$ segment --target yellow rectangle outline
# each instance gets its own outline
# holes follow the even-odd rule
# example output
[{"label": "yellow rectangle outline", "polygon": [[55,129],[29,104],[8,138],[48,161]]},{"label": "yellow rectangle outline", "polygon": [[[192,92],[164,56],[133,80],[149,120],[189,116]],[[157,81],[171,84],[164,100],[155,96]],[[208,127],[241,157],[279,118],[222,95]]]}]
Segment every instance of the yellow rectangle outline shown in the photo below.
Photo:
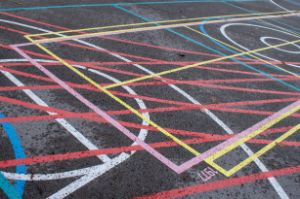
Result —
[{"label": "yellow rectangle outline", "polygon": [[[200,155],[200,152],[199,152],[174,136],[170,133],[152,121],[146,118],[135,109],[108,91],[106,87],[102,87],[96,82],[82,73],[67,62],[40,44],[34,44],[42,50],[48,54],[74,72],[82,78],[119,103],[136,115],[149,124],[171,139],[178,144],[196,156]],[[253,136],[248,136],[242,139],[223,149],[214,155],[207,158],[204,161],[217,170],[226,176],[230,176],[232,174],[213,162],[214,158],[216,154],[218,155],[224,152],[224,154],[239,146],[260,133],[269,128],[283,119],[287,117],[295,112],[300,109],[300,106],[298,106],[287,113],[280,116],[264,126],[264,127],[257,130],[250,134]],[[232,57],[240,56],[242,54],[246,54],[253,53],[253,51],[248,51],[246,52],[240,53],[229,56],[225,58]],[[286,42],[287,43],[276,45],[278,46],[287,45],[293,43],[300,42],[300,40],[296,40],[298,41]],[[269,48],[273,48],[276,46],[271,46],[273,47],[268,47],[255,50],[257,51],[262,51]],[[29,41],[34,42],[29,36],[25,36]],[[272,143],[271,143],[264,147],[270,147]],[[240,167],[237,169],[234,167],[236,171],[243,167]],[[251,156],[245,160],[251,159]],[[207,61],[212,61],[211,59]],[[188,65],[190,68],[192,67]],[[221,58],[216,58],[219,59]],[[237,165],[238,166],[241,164]]]}]

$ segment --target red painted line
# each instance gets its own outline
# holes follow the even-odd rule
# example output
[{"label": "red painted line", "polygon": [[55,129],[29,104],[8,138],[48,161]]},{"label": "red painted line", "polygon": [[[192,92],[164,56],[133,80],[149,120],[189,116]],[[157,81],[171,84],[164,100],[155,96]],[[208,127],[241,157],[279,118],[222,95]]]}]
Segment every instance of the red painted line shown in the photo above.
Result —
[{"label": "red painted line", "polygon": [[[262,89],[254,89],[241,87],[233,86],[227,86],[204,83],[202,83],[196,82],[198,83],[189,82],[184,84],[190,85],[204,87],[218,89],[223,90],[227,90],[245,92],[255,93],[268,94],[285,95],[296,96],[300,96],[300,93],[298,92],[290,92],[278,91]],[[150,83],[146,82],[138,83],[129,83],[126,85],[135,85],[135,86],[139,85],[156,86],[162,84],[170,84],[175,81],[166,80],[165,78],[161,78],[166,81],[164,82],[159,82],[155,83],[151,82]]]},{"label": "red painted line", "polygon": [[[66,45],[83,49],[91,50],[91,51],[107,53],[116,54],[128,57],[129,58],[133,58],[145,60],[152,61],[158,61],[163,62],[163,60],[154,59],[136,55],[123,53],[121,52],[116,52],[108,50],[102,50],[93,48],[79,44],[72,43],[63,41],[59,42],[56,43],[60,43]],[[8,30],[12,30],[14,32],[18,32],[23,35],[29,34],[31,33],[25,32],[21,32],[15,29],[6,29]]]},{"label": "red painted line", "polygon": [[[213,83],[230,83],[251,82],[255,82],[272,81],[271,79],[263,78],[251,78],[245,79],[247,78],[239,79],[235,79],[215,80],[203,80],[191,81],[177,80],[162,78],[166,81],[162,82],[163,81],[148,82],[144,82],[132,83],[128,85],[135,86],[154,86],[170,84],[178,84],[191,85],[195,85],[199,86],[204,85],[204,86],[208,84],[212,87],[219,87],[216,85],[212,86],[214,85],[209,84],[210,82]],[[53,81],[46,77],[32,74],[15,70],[2,67],[0,70],[9,72],[14,74],[19,75],[26,77],[35,79],[49,82],[53,82]],[[298,80],[298,78],[294,77],[290,77],[288,78],[281,78],[279,79],[290,80]],[[139,74],[133,73],[130,72],[130,75],[134,74],[136,76],[144,76]],[[111,72],[114,69],[106,69],[106,70]],[[274,91],[269,91],[273,94],[274,94]],[[71,85],[73,83],[67,82]],[[124,72],[124,73],[129,74],[128,72]],[[109,84],[102,84],[105,85],[111,85]],[[242,90],[246,91],[246,88]],[[116,70],[113,71],[116,72]],[[276,93],[278,93],[277,90]]]},{"label": "red painted line", "polygon": [[[81,64],[86,66],[86,67],[103,70],[120,73],[121,74],[125,74],[139,77],[144,75],[140,74],[124,71],[111,69],[103,67],[95,66],[94,66],[90,64],[85,64],[81,62],[75,62],[70,60],[66,60],[69,62],[73,64]],[[247,74],[248,75],[263,76],[260,74],[252,72],[248,72],[236,70],[227,69],[223,69],[208,67],[202,66],[200,67],[195,67],[195,68],[203,70],[208,70],[224,72],[233,73]],[[45,55],[39,54],[34,52],[28,51],[25,50],[25,52],[31,55],[37,56],[43,58],[52,59],[52,57]],[[290,77],[292,78],[294,76],[284,75],[270,74],[278,77]],[[4,48],[10,49],[10,47],[3,45],[1,46]],[[50,65],[50,63],[45,63],[45,65]],[[94,62],[92,63],[96,63],[98,62]],[[9,65],[9,64],[10,63],[6,64]]]},{"label": "red painted line", "polygon": [[28,90],[46,90],[61,89],[61,87],[57,85],[34,85],[30,86],[4,86],[0,87],[0,91],[11,91]]},{"label": "red painted line", "polygon": [[278,169],[266,172],[261,172],[244,176],[226,179],[204,184],[199,184],[181,188],[161,192],[149,195],[138,197],[135,198],[138,199],[168,199],[182,197],[193,194],[211,191],[240,185],[266,179],[272,177],[277,177],[287,175],[289,175],[300,172],[300,166],[292,166],[294,167],[289,167],[281,169]]},{"label": "red painted line", "polygon": [[46,26],[47,27],[51,27],[59,29],[68,30],[70,30],[61,26],[55,25],[50,24],[35,20],[25,17],[17,15],[10,13],[4,12],[0,12],[1,15],[3,15],[18,19],[19,19],[30,22]]},{"label": "red painted line", "polygon": [[[33,116],[13,117],[9,117],[0,119],[0,122],[27,122],[32,121],[47,120],[61,118],[70,118],[68,117],[74,118],[72,117],[77,118],[88,119],[92,121],[104,123],[105,125],[106,121],[100,118],[92,112],[87,112],[89,113],[69,113],[53,115]],[[176,129],[166,128],[170,133],[175,134],[186,136],[198,137],[202,137],[227,138],[225,139],[232,137],[232,135],[224,135],[214,134],[199,132],[194,132],[183,130]],[[150,131],[157,132],[158,132],[158,130],[150,126],[146,126],[139,124],[127,122],[119,121],[121,124],[125,126],[130,128],[141,129],[146,129]],[[269,129],[263,133],[261,134],[266,134],[266,135],[275,133],[279,133],[284,132],[291,128],[292,127],[283,127],[279,128],[275,128]]]},{"label": "red painted line", "polygon": [[[104,39],[116,41],[129,44],[147,47],[151,48],[164,50],[169,51],[179,52],[188,54],[201,55],[211,56],[216,57],[220,57],[219,55],[208,53],[206,53],[194,51],[179,49],[167,47],[158,46],[140,42],[136,42],[122,39],[118,38],[107,37],[102,37],[102,39],[105,38]],[[15,15],[11,13],[0,12],[0,14],[7,16],[8,16],[26,21],[38,24],[43,25],[47,27],[51,27],[56,28],[60,30],[70,30],[70,29],[60,26],[51,24],[44,22],[39,21],[25,17],[21,16]],[[247,60],[257,62],[257,60],[256,59],[246,58],[239,58],[237,59],[243,60]],[[81,32],[79,33],[83,33],[85,32]]]},{"label": "red painted line", "polygon": [[[14,123],[38,121],[50,120],[62,118],[66,119],[67,118],[73,118],[90,119],[90,115],[91,115],[95,116],[91,113],[65,113],[61,114],[54,115],[38,116],[33,116],[35,115],[26,116],[12,117],[0,118],[0,122],[14,122]],[[259,111],[246,109],[242,109],[228,108],[216,107],[218,108],[209,109],[212,110],[219,111],[236,113],[240,113],[254,115],[271,115],[275,112]],[[200,109],[197,107],[172,107],[168,108],[157,108],[139,111],[142,112],[154,113],[165,112],[184,110],[191,110]],[[126,111],[128,110],[123,110],[121,111],[109,111],[110,116],[111,115],[120,115],[131,114],[133,113]],[[300,117],[300,114],[292,114],[291,117]]]},{"label": "red painted line", "polygon": [[[142,61],[122,62],[121,61],[115,62],[74,62],[73,60],[74,63],[79,65],[92,64],[95,66],[99,66],[99,65],[103,66],[130,65],[136,64],[145,65],[186,65],[193,64],[198,62],[198,60],[196,61],[185,61],[187,62],[179,61],[160,61],[162,62],[154,61]],[[218,62],[214,62],[209,65],[239,65],[239,63],[232,61],[220,61]],[[32,64],[23,62],[17,63],[9,62],[4,65],[5,66],[32,66]],[[56,62],[50,63],[46,63],[46,62],[42,65],[49,66],[54,66],[61,65],[61,63]],[[264,62],[258,61],[256,62],[243,62],[245,63],[254,65],[258,65],[265,64]],[[283,76],[290,77],[295,77],[291,75],[281,75],[272,73],[268,73],[274,76],[279,76],[279,77]],[[285,64],[296,64],[294,65],[300,64],[300,62],[285,62]],[[284,63],[276,61],[273,61],[272,64],[282,65]],[[265,75],[254,73],[253,74],[254,75],[261,76]],[[213,69],[215,68],[209,67],[207,68],[209,69]],[[203,66],[197,68],[201,68],[202,70]],[[224,70],[228,70],[230,69],[226,69]]]},{"label": "red painted line", "polygon": [[[4,168],[13,167],[19,165],[31,165],[41,163],[47,163],[56,161],[60,161],[78,159],[86,158],[106,154],[105,155],[122,153],[123,152],[138,151],[145,150],[141,146],[136,145],[132,146],[124,146],[112,148],[99,149],[95,150],[80,151],[76,152],[71,152],[59,154],[43,155],[26,158],[20,159],[4,160],[0,161],[0,168]],[[222,141],[228,138],[222,138],[213,137],[209,138],[197,138],[182,140],[188,144],[196,144],[208,142]],[[178,147],[178,144],[173,141],[166,141],[162,142],[159,142],[148,144],[154,148],[161,148]],[[262,140],[255,139],[248,141],[249,143],[262,144],[268,144],[272,142],[272,140]],[[280,145],[295,146],[300,146],[300,142],[291,142],[283,141]]]},{"label": "red painted line", "polygon": [[[158,46],[140,42],[135,42],[118,38],[106,37],[102,37],[102,39],[112,40],[113,41],[117,41],[123,43],[141,46],[157,49],[171,51],[184,53],[188,54],[201,55],[217,57],[221,57],[220,56],[215,54],[207,53],[192,51],[188,50],[178,49],[167,47]],[[39,21],[16,15],[9,13],[0,13],[0,14],[8,16],[15,18],[22,19],[22,20],[31,22],[47,26],[48,27],[53,27],[59,29],[66,30],[70,30],[70,29],[56,25],[51,24]],[[252,64],[264,63],[255,59],[249,58],[239,58],[238,59],[243,60],[247,60],[254,61],[250,63]],[[274,64],[285,64],[287,63],[278,62],[274,62]],[[19,31],[21,32],[18,33],[23,34],[27,34],[29,33]],[[121,53],[116,52],[119,54]],[[16,31],[18,30],[13,30]]]},{"label": "red painted line", "polygon": [[24,35],[24,34],[28,34],[25,32],[14,29],[3,26],[0,26],[0,29],[6,30],[12,32],[13,32]]},{"label": "red painted line", "polygon": [[[140,95],[134,95],[126,93],[118,92],[113,92],[115,95],[124,97],[133,98],[131,99],[137,98],[148,101],[153,102],[159,102],[165,104],[177,105],[182,106],[186,106],[198,108],[214,108],[214,106],[234,106],[249,105],[262,104],[275,103],[286,102],[290,102],[298,100],[298,98],[284,98],[261,100],[245,101],[235,102],[217,103],[215,104],[197,105],[190,103],[177,101],[169,100],[158,98],[151,97]],[[8,91],[18,90],[29,89],[34,90],[55,89],[61,89],[61,87],[57,85],[34,85],[32,86],[25,86],[19,87],[15,86],[7,87],[0,87],[0,91]],[[101,92],[97,89],[96,89],[88,84],[73,84],[71,85],[73,88],[77,88],[84,89],[92,91]]]},{"label": "red painted line", "polygon": [[[227,108],[223,106],[233,106],[261,104],[272,103],[277,103],[281,102],[294,101],[298,99],[296,98],[289,98],[287,99],[280,99],[262,100],[252,101],[234,102],[214,104],[200,105],[191,105],[191,104],[172,107],[162,107],[146,109],[138,110],[141,112],[150,112],[148,113],[155,112],[165,112],[169,111],[188,110],[192,110],[206,108],[212,110],[225,111],[243,113],[249,114],[254,114],[269,115],[273,113],[271,112],[241,109]],[[43,111],[47,111],[64,114],[69,114],[69,117],[72,117],[72,114],[76,114],[77,113],[72,113],[58,109],[54,108],[46,107],[14,99],[13,98],[3,97],[0,96],[0,101],[22,106],[27,108],[38,109]],[[113,115],[117,115],[132,114],[132,112],[128,110],[120,110],[116,111],[108,111],[108,114]],[[26,121],[30,121],[31,117],[27,116],[28,117],[21,121],[28,120]],[[295,114],[292,116],[299,117],[299,114]],[[55,117],[60,118],[63,116],[52,116]],[[134,95],[135,98],[139,98],[139,96]],[[156,98],[156,102],[158,102],[157,100]],[[4,118],[1,120],[5,120]],[[64,116],[67,117],[67,115]]]},{"label": "red painted line", "polygon": [[7,97],[1,96],[0,97],[0,101],[12,104],[21,106],[32,109],[36,109],[38,110],[51,112],[63,114],[71,113],[73,112],[70,112],[59,109],[46,106],[36,105],[38,104],[26,102],[19,100]]},{"label": "red painted line", "polygon": [[28,73],[15,70],[6,68],[4,67],[0,67],[0,70],[12,73],[18,75],[34,79],[48,82],[52,82],[54,81],[49,78],[44,76],[36,75]]},{"label": "red painted line", "polygon": [[[252,82],[265,82],[274,81],[268,78],[253,78],[227,79],[199,80],[192,81],[180,80],[176,80],[168,78],[164,78],[164,80],[168,80],[168,83],[178,84],[182,84],[211,83],[231,83]],[[145,74],[141,74],[125,71],[109,68],[99,66],[95,66],[91,64],[87,63],[80,63],[81,64],[79,65],[85,66],[89,68],[105,71],[132,76],[137,77],[141,77]],[[2,70],[10,72],[15,74],[40,80],[49,81],[53,81],[48,78],[23,72],[20,72],[15,70],[2,68]],[[151,82],[147,81],[149,82],[144,82],[132,83],[131,85],[139,86],[144,85],[142,86],[153,85],[164,85],[167,83],[159,81]],[[290,81],[296,80],[297,82],[298,78],[293,76],[288,76],[290,77],[283,77],[278,79]],[[75,62],[69,62],[72,64],[79,64],[79,63]],[[1,65],[6,66],[6,63]],[[15,63],[13,63],[13,65],[18,65]],[[50,65],[49,63],[45,65]]]},{"label": "red painted line", "polygon": [[[47,27],[51,27],[56,28],[60,30],[70,30],[70,29],[60,26],[47,23],[39,21],[25,17],[21,16],[15,15],[11,13],[0,12],[0,14],[7,16],[8,16],[26,21],[38,24],[43,25]],[[138,44],[150,47],[150,46],[154,48],[156,47],[162,49],[169,50],[169,51],[173,50],[177,52],[188,53],[192,54],[203,55],[203,53],[199,52],[183,50],[180,50],[171,48],[163,47],[147,44],[136,42],[132,42],[125,40],[114,38],[109,38],[105,37],[105,39],[115,40],[116,41],[125,42],[133,44],[138,45]],[[207,53],[207,55],[212,55],[208,53]],[[79,33],[83,33],[85,32],[81,32]],[[211,54],[214,56],[217,56],[215,55]],[[103,36],[102,38],[104,38]]]},{"label": "red painted line", "polygon": [[[241,83],[260,82],[270,82],[274,81],[272,79],[264,78],[242,78],[222,79],[218,79],[198,80],[193,80],[195,81],[189,80],[179,80],[167,78],[161,78],[161,80],[166,80],[164,81],[155,81],[139,82],[131,83],[127,85],[134,86],[156,86],[172,84],[181,85],[193,85],[212,84],[222,84]],[[280,78],[278,79],[289,81],[299,81],[299,78],[297,77],[287,77],[285,78]],[[115,85],[113,84],[102,84],[105,85]]]}]

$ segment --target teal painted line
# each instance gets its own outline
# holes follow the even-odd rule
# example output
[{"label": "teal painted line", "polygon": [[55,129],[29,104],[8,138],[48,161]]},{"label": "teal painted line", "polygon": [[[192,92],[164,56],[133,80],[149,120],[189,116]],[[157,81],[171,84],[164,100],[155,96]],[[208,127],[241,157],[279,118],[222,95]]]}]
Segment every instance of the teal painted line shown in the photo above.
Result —
[{"label": "teal painted line", "polygon": [[[293,26],[286,24],[288,23],[280,22],[280,19],[268,19],[273,22],[272,23],[272,24],[282,26],[280,27],[288,29],[288,31],[295,34],[299,34],[300,32],[300,28],[297,28]],[[227,4],[240,9],[250,13],[253,12],[257,12],[254,10],[246,9],[241,7],[228,2],[227,3]],[[268,22],[262,21],[258,23],[257,22],[253,22],[257,24],[262,23],[270,25],[270,23]],[[300,4],[299,5],[300,7]]]},{"label": "teal painted line", "polygon": [[[276,82],[281,83],[281,84],[294,90],[300,92],[300,88],[294,85],[277,78],[273,76],[266,72],[259,70],[254,67],[247,64],[235,58],[232,58],[230,59],[238,63],[239,63],[247,68],[263,75],[275,81]],[[220,47],[227,51],[228,51],[234,54],[238,53],[240,53],[236,51],[229,48],[221,43],[210,38],[209,39],[210,41]],[[204,24],[198,26],[201,32],[207,35],[209,35],[205,29],[204,26]],[[272,66],[268,64],[264,64],[261,66],[265,66],[272,69],[277,69],[277,68]],[[226,54],[219,52],[217,53],[222,56],[227,56]],[[247,58],[252,58],[243,55],[240,57]],[[279,70],[281,71],[282,70],[278,69]]]},{"label": "teal painted line", "polygon": [[123,2],[117,3],[112,3],[92,4],[80,4],[60,5],[45,6],[25,7],[4,8],[0,8],[0,12],[21,11],[43,10],[52,9],[74,8],[91,7],[98,7],[113,6],[118,5],[122,6],[137,5],[150,5],[171,4],[175,4],[196,3],[213,3],[234,2],[243,2],[266,1],[264,0],[184,0],[180,1],[178,0],[176,1],[168,1],[148,2],[135,2],[121,3]]},{"label": "teal painted line", "polygon": [[0,173],[0,187],[9,199],[22,199],[22,198],[15,189],[13,185],[8,181],[2,173],[1,171]]},{"label": "teal painted line", "polygon": [[[297,87],[284,81],[272,76],[270,74],[260,70],[254,67],[244,63],[234,58],[229,59],[240,63],[247,68],[254,71],[259,73],[287,87],[297,91],[300,92],[300,89]],[[202,43],[187,36],[172,29],[169,28],[165,29],[165,30],[179,36],[180,37],[194,44],[202,47],[206,49],[210,50],[210,51],[223,56],[227,56],[227,55]],[[139,14],[126,9],[122,7],[117,5],[118,6],[114,6],[114,7],[127,13],[143,20],[143,21],[150,22],[151,22],[151,20]],[[155,23],[155,25],[159,25],[161,24]],[[205,19],[208,20],[209,18]]]}]

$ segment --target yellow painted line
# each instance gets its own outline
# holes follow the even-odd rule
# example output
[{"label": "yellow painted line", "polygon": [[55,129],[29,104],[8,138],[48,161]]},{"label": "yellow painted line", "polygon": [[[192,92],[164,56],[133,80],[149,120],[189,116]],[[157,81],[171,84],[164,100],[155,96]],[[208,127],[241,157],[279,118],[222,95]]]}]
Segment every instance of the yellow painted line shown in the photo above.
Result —
[{"label": "yellow painted line", "polygon": [[62,36],[55,38],[42,39],[33,41],[31,42],[35,44],[42,43],[47,43],[59,41],[63,41],[67,40],[83,38],[100,36],[129,33],[136,32],[153,30],[157,30],[171,28],[176,28],[186,26],[190,26],[202,24],[212,24],[230,22],[236,22],[252,20],[265,19],[294,16],[299,15],[300,13],[299,11],[295,12],[286,12],[286,14],[268,15],[249,17],[241,17],[222,19],[213,20],[201,22],[193,22],[181,23],[164,25],[156,26],[145,27],[133,28],[118,30],[102,32],[91,33],[83,34],[68,36]]},{"label": "yellow painted line", "polygon": [[[238,48],[231,45],[215,38],[209,35],[207,35],[199,31],[189,27],[184,27],[203,36],[207,37],[220,43],[226,46],[239,52],[244,52]],[[283,68],[277,65],[273,64],[270,62],[261,58],[260,58],[257,56],[251,53],[251,54],[247,55],[254,58],[258,60],[268,64],[281,70],[287,73],[297,77],[300,78],[300,76],[297,74]]]},{"label": "yellow painted line", "polygon": [[[300,124],[298,124],[288,131],[281,136],[276,139],[261,149],[257,152],[252,155],[235,166],[229,170],[227,171],[222,169],[222,173],[226,176],[229,177],[243,168],[248,165],[257,158],[258,158],[266,153],[270,150],[277,146],[278,144],[286,139],[297,132],[300,128]],[[215,163],[212,163],[213,167],[221,168],[220,166]]]},{"label": "yellow painted line", "polygon": [[[46,48],[39,44],[36,44],[38,47],[57,60],[74,72],[82,78],[119,103],[136,115],[143,120],[155,128],[178,144],[196,156],[200,155],[200,152],[199,152],[193,148],[177,138],[161,127],[157,124],[147,118],[145,118],[142,114],[122,100],[114,95],[104,87],[101,86],[96,82],[82,73],[71,65],[62,59]],[[300,106],[298,106],[271,121],[267,124],[252,133],[246,137],[241,139],[210,157],[206,158],[205,161],[206,162],[221,173],[227,176],[230,174],[226,170],[215,163],[213,161],[217,158],[227,153],[237,147],[241,144],[254,137],[260,133],[264,131],[295,112],[300,109]],[[239,56],[261,51],[286,45],[300,42],[300,40],[295,40],[297,41],[288,42],[281,44],[276,45],[262,48],[244,52],[236,54],[218,58],[198,63],[159,73],[147,76],[145,77],[154,76],[159,76],[166,73],[167,74],[183,70],[194,67],[200,65],[214,62]],[[35,41],[29,37],[25,36],[31,42]]]},{"label": "yellow painted line", "polygon": [[239,14],[223,15],[204,17],[190,18],[186,19],[168,20],[157,21],[149,22],[138,23],[126,24],[115,25],[100,27],[87,28],[79,29],[75,29],[66,31],[62,31],[45,33],[35,34],[30,34],[26,36],[33,37],[43,36],[48,35],[55,35],[67,33],[79,32],[83,31],[100,30],[112,28],[126,27],[133,26],[150,25],[155,24],[174,23],[178,22],[187,21],[201,20],[209,18],[223,18],[234,17],[253,16],[258,16],[274,14],[284,14],[288,12],[284,11],[278,11],[276,12],[271,12],[259,13],[261,12],[253,13],[243,13]]},{"label": "yellow painted line", "polygon": [[249,164],[254,160],[267,152],[273,148],[281,142],[283,141],[295,133],[300,129],[300,124],[299,124],[295,126],[287,132],[273,141],[269,144],[261,149],[253,155],[249,157],[231,169],[227,172],[227,176],[230,176],[238,171]]},{"label": "yellow painted line", "polygon": [[[43,46],[39,44],[37,44],[38,47],[45,52],[74,72],[83,79],[85,80],[113,99],[136,115],[144,121],[146,122],[171,139],[179,145],[191,153],[196,156],[200,155],[201,153],[196,150],[173,135],[164,129],[154,122],[149,119],[145,117],[139,112],[135,109],[119,98],[103,87],[101,86],[96,82],[78,70],[61,58],[56,55],[52,52]],[[204,161],[211,166],[217,170],[225,175],[225,170],[216,164],[211,160],[209,160],[205,159]]]},{"label": "yellow painted line", "polygon": [[215,153],[215,154],[207,159],[214,160],[222,156],[227,153],[236,148],[247,141],[256,136],[262,132],[266,130],[292,114],[300,110],[300,105],[298,105],[286,112],[286,113],[279,116],[275,118],[255,131],[247,136],[244,137],[238,141],[228,146],[222,150]]},{"label": "yellow painted line", "polygon": [[141,77],[128,80],[118,83],[109,85],[104,87],[105,89],[109,89],[117,87],[124,85],[130,84],[132,83],[141,81],[155,77],[159,77],[160,76],[169,74],[185,70],[196,67],[196,66],[200,66],[208,64],[215,62],[224,60],[241,56],[242,55],[250,55],[253,53],[264,51],[270,49],[276,48],[284,46],[291,44],[299,43],[300,42],[300,38],[299,40],[293,41],[271,46],[261,48],[248,51],[243,51],[243,52],[227,56],[217,58],[205,61],[200,62],[193,64],[165,71],[148,75]]},{"label": "yellow painted line", "polygon": [[[151,120],[145,117],[138,111],[122,100],[116,96],[114,95],[109,91],[101,86],[96,82],[87,76],[71,65],[61,58],[56,55],[52,52],[43,46],[39,44],[37,44],[38,47],[58,61],[67,67],[74,72],[83,79],[85,80],[116,101],[127,109],[129,110],[141,119],[158,130],[178,144],[196,156],[201,154],[199,152],[170,133]],[[31,41],[31,39],[25,36],[25,37]]]}]

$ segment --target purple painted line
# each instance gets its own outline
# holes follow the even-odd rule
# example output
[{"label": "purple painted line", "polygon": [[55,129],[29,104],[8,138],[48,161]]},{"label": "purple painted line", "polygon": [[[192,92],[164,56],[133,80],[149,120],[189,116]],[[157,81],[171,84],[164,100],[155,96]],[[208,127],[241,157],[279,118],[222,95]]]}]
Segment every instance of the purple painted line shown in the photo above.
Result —
[{"label": "purple painted line", "polygon": [[140,145],[141,146],[152,155],[163,163],[171,169],[177,173],[178,168],[179,169],[177,165],[172,162],[156,150],[143,141],[141,140],[126,128],[117,121],[110,116],[104,111],[99,108],[84,97],[75,90],[69,86],[63,81],[56,76],[40,64],[33,59],[23,51],[19,49],[19,45],[11,45],[12,49],[13,49],[35,66],[39,69],[50,78],[58,84],[76,98],[96,113],[103,118],[112,125],[119,130],[133,141]]},{"label": "purple painted line", "polygon": [[181,165],[178,172],[181,173],[197,164],[198,164],[207,158],[222,150],[228,146],[252,133],[264,125],[270,122],[281,115],[285,114],[286,113],[297,106],[300,106],[300,100],[298,100],[270,116],[261,121],[249,128],[245,130],[233,137],[208,150],[200,155],[196,157],[189,160]]},{"label": "purple painted line", "polygon": [[259,128],[273,120],[279,116],[286,113],[295,107],[300,105],[300,100],[293,103],[284,108],[256,124],[231,138],[208,150],[200,155],[193,158],[187,161],[179,166],[175,164],[168,159],[156,150],[143,141],[137,137],[126,128],[117,121],[111,117],[105,112],[89,101],[80,94],[41,65],[20,49],[17,47],[29,45],[20,44],[22,45],[11,45],[12,49],[13,49],[39,69],[43,72],[50,78],[59,84],[63,88],[95,112],[114,126],[133,141],[138,143],[142,147],[152,155],[159,160],[164,164],[174,171],[179,174],[187,170],[195,165],[200,163],[209,157],[222,150],[228,146],[252,133]]}]

